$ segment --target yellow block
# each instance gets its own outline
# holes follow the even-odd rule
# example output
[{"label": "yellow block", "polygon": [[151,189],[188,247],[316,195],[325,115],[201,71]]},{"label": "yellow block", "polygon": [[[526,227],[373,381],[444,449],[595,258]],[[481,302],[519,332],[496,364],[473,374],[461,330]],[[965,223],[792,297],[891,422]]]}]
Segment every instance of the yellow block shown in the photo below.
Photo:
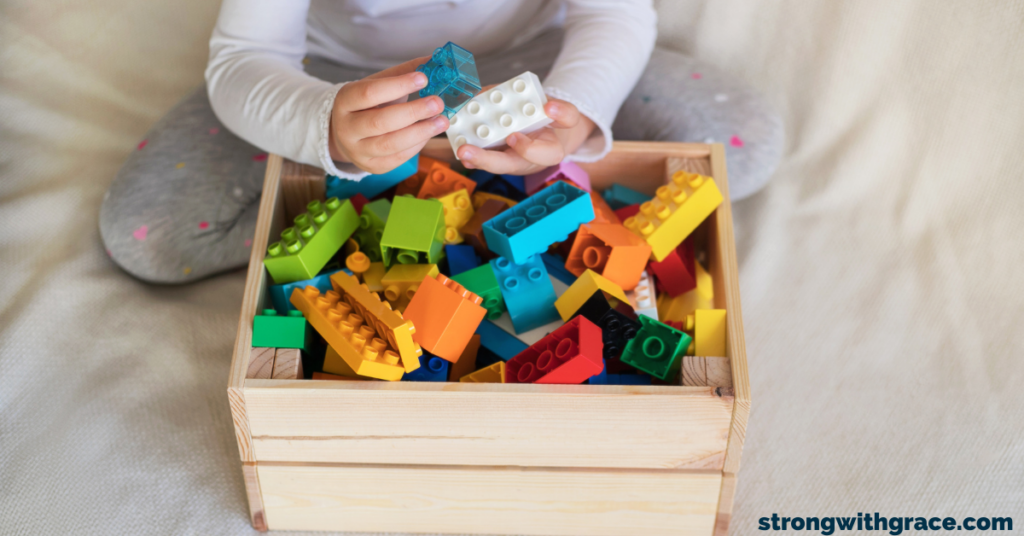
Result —
[{"label": "yellow block", "polygon": [[506,363],[503,361],[499,361],[491,365],[462,377],[459,381],[467,383],[505,383],[505,367]]},{"label": "yellow block", "polygon": [[357,374],[332,346],[328,346],[325,356],[323,370],[328,373],[343,376],[350,378],[363,379],[373,379],[367,377],[361,376]]},{"label": "yellow block", "polygon": [[694,345],[694,356],[709,356],[726,357],[726,309],[696,309],[693,315]]},{"label": "yellow block", "polygon": [[631,303],[620,286],[588,268],[577,279],[555,303],[555,306],[563,320],[567,322],[572,316],[594,292],[600,290],[625,303]]},{"label": "yellow block", "polygon": [[639,213],[627,219],[622,225],[646,240],[652,247],[652,257],[660,262],[688,236],[722,203],[723,197],[713,178],[683,171],[678,171],[672,175],[671,180],[668,184],[658,188],[655,198],[642,204]]},{"label": "yellow block", "polygon": [[[412,322],[403,318],[400,312],[392,310],[390,304],[381,301],[378,295],[368,290],[368,286],[359,283],[356,277],[349,275],[344,272],[335,272],[330,278],[335,291],[341,295],[341,299],[347,303],[365,319],[366,323],[372,325],[378,336],[386,339],[401,357],[402,364],[408,373],[420,367],[419,357],[423,354],[421,347],[413,341],[414,328]],[[356,372],[362,375],[370,375],[363,372],[353,365]]]},{"label": "yellow block", "polygon": [[412,264],[408,265],[394,264],[381,280],[385,299],[390,303],[393,309],[404,312],[416,290],[426,276],[434,278],[440,273],[436,264]]},{"label": "yellow block", "polygon": [[673,298],[664,293],[658,296],[657,303],[659,320],[663,322],[670,321],[674,321],[685,322],[687,315],[692,315],[696,309],[711,309],[713,306],[712,302],[701,297],[697,289],[694,289]]},{"label": "yellow block", "polygon": [[364,284],[366,284],[369,290],[373,292],[381,292],[385,289],[381,282],[386,272],[386,268],[383,262],[373,262],[365,272],[361,276]]},{"label": "yellow block", "polygon": [[700,296],[705,302],[709,303],[713,302],[714,296],[714,288],[713,279],[710,273],[705,270],[698,261],[696,264],[696,290]]},{"label": "yellow block", "polygon": [[463,238],[458,230],[469,221],[475,212],[469,195],[465,189],[460,189],[437,199],[443,204],[446,230],[445,231],[445,242],[449,244],[463,243]]}]

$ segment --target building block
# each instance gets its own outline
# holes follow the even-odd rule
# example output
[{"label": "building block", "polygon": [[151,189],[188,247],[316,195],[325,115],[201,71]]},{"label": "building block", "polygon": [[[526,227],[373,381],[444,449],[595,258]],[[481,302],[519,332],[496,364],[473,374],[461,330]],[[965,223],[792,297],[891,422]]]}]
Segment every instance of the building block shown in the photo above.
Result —
[{"label": "building block", "polygon": [[476,169],[469,174],[469,178],[476,182],[480,191],[492,193],[502,196],[517,200],[526,197],[526,190],[524,176],[507,174],[495,174],[484,170]]},{"label": "building block", "polygon": [[708,303],[713,302],[714,296],[714,289],[713,278],[710,273],[706,271],[700,263],[695,263],[696,279],[695,289],[702,300]]},{"label": "building block", "polygon": [[501,213],[507,209],[506,205],[497,200],[488,200],[478,207],[470,219],[459,231],[463,238],[464,242],[472,247],[481,258],[488,259],[494,256],[488,248],[483,226],[488,221]]},{"label": "building block", "polygon": [[474,333],[457,361],[450,364],[448,376],[448,381],[454,382],[476,370],[477,370],[477,356],[481,346],[481,335]]},{"label": "building block", "polygon": [[417,71],[425,73],[428,80],[427,86],[420,90],[418,94],[422,98],[435,95],[441,98],[444,104],[443,114],[450,119],[471,99],[482,90],[474,58],[469,51],[449,41],[444,45],[436,49],[428,62],[417,67]]},{"label": "building block", "polygon": [[651,385],[651,376],[644,374],[617,374],[609,373],[607,368],[600,373],[590,378],[588,382],[591,385]]},{"label": "building block", "polygon": [[380,243],[391,208],[391,202],[386,199],[379,199],[364,205],[363,210],[359,218],[359,225],[352,237],[358,245],[360,250],[369,257],[372,262],[382,261]]},{"label": "building block", "polygon": [[505,383],[576,384],[580,384],[604,369],[602,336],[600,328],[582,316],[577,316],[507,362]]},{"label": "building block", "polygon": [[307,286],[313,286],[324,292],[332,289],[329,277],[334,271],[322,273],[311,279],[278,285],[272,285],[268,287],[271,300],[275,310],[282,315],[286,315],[290,311],[296,310],[291,304],[289,300],[292,291],[296,288],[303,288]]},{"label": "building block", "polygon": [[576,164],[570,161],[564,161],[557,165],[552,166],[533,174],[526,176],[524,180],[526,193],[531,195],[544,188],[552,182],[562,180],[567,181],[579,188],[588,192],[592,191],[589,175],[581,168]]},{"label": "building block", "polygon": [[576,281],[577,276],[566,269],[564,263],[556,256],[549,253],[542,253],[540,256],[549,274],[565,284],[570,286]]},{"label": "building block", "polygon": [[698,356],[726,356],[726,309],[696,309],[693,314],[687,316],[685,322],[686,331],[693,331],[693,344],[688,354]]},{"label": "building block", "polygon": [[271,379],[292,380],[304,379],[304,374],[302,362],[302,350],[295,348],[278,348],[275,353],[275,360]]},{"label": "building block", "polygon": [[264,264],[276,284],[281,284],[314,278],[354,231],[358,224],[358,217],[350,201],[340,201],[336,198],[330,198],[324,203],[314,200],[307,205],[307,212],[299,215],[294,219],[295,225],[282,231],[281,240],[270,245]]},{"label": "building block", "polygon": [[686,292],[676,297],[672,297],[664,293],[658,296],[657,301],[659,320],[663,322],[676,321],[685,321],[686,316],[691,314],[698,309],[712,309],[714,306],[712,302],[701,297],[697,289]]},{"label": "building block", "polygon": [[[387,339],[388,343],[402,359],[402,364],[408,373],[418,367],[418,358],[422,353],[421,346],[414,341],[415,328],[411,320],[402,317],[400,312],[392,310],[389,304],[382,302],[378,295],[368,290],[367,286],[361,285],[355,277],[342,273],[336,273],[331,278],[334,291],[339,293],[341,300],[349,305],[374,329],[377,336]],[[367,375],[362,373],[353,365],[358,374]]]},{"label": "building block", "polygon": [[247,370],[246,379],[271,379],[276,351],[276,348],[260,347],[252,347],[250,353],[250,358]]},{"label": "building block", "polygon": [[421,366],[413,372],[407,372],[402,379],[404,381],[417,381],[424,382],[428,381],[437,382],[443,382],[447,381],[450,365],[448,361],[425,352],[420,358],[420,362]]},{"label": "building block", "polygon": [[616,364],[611,360],[618,360],[630,339],[635,337],[640,328],[639,322],[628,317],[621,312],[611,307],[602,291],[595,291],[573,314],[572,318],[583,316],[599,327],[602,331],[602,341],[604,345],[604,357],[610,365]]},{"label": "building block", "polygon": [[303,349],[308,348],[311,336],[309,325],[301,312],[296,310],[290,311],[284,315],[279,315],[275,309],[265,309],[259,314],[255,315],[253,325],[252,345],[256,347],[287,348],[296,348]]},{"label": "building block", "polygon": [[682,243],[673,250],[661,261],[653,261],[649,263],[649,268],[656,280],[659,289],[673,297],[678,296],[696,287],[696,273],[693,242],[692,237],[688,237]]},{"label": "building block", "polygon": [[626,293],[637,315],[645,315],[658,321],[658,313],[655,289],[646,271],[642,271],[640,281],[632,291]]},{"label": "building block", "polygon": [[564,240],[582,224],[594,219],[593,207],[586,192],[564,182],[557,182],[483,223],[483,229],[488,247],[491,251],[520,265],[534,254],[545,252],[550,245]]},{"label": "building block", "polygon": [[382,281],[383,278],[386,273],[386,269],[383,262],[372,262],[368,270],[361,275],[360,279],[364,285],[366,285],[368,290],[372,292],[383,292],[384,288]]},{"label": "building block", "polygon": [[591,192],[590,195],[595,214],[595,218],[593,221],[596,223],[611,223],[620,224],[622,221],[616,213],[599,194],[595,192]]},{"label": "building block", "polygon": [[501,293],[516,333],[522,333],[552,322],[558,319],[555,303],[557,298],[551,281],[540,257],[535,255],[518,264],[513,263],[503,257],[491,260],[490,265],[500,285]]},{"label": "building block", "polygon": [[[459,244],[460,245],[446,245],[445,248],[446,257],[448,261],[449,276],[453,277],[481,265],[481,259],[475,252],[472,246]],[[465,285],[464,283],[459,283]]]},{"label": "building block", "polygon": [[326,194],[328,198],[335,197],[342,199],[346,199],[361,195],[367,198],[373,198],[417,173],[420,155],[418,153],[391,171],[381,174],[374,174],[368,175],[358,180],[343,179],[332,175],[328,175],[325,182]]},{"label": "building block", "polygon": [[448,167],[443,166],[439,164],[435,164],[427,173],[425,178],[416,195],[417,199],[423,199],[440,198],[446,195],[459,190],[465,190],[467,195],[472,194],[477,185],[477,183]]},{"label": "building block", "polygon": [[553,120],[546,115],[544,109],[547,99],[540,81],[534,73],[527,71],[486,91],[481,92],[467,102],[463,108],[450,117],[450,125],[446,134],[456,155],[458,148],[467,143],[485,149],[504,145],[507,137],[512,133],[519,132],[525,134],[533,132],[550,124]]},{"label": "building block", "polygon": [[578,276],[588,269],[600,274],[620,287],[624,290],[632,290],[638,283],[646,265],[651,252],[651,246],[621,225],[612,223],[591,223],[580,226],[574,243],[565,263],[565,269]]},{"label": "building block", "polygon": [[[342,300],[338,292],[332,290],[323,295],[314,286],[303,289],[295,289],[290,300],[305,315],[307,320],[357,375],[392,381],[400,380],[406,371],[402,363],[400,356],[388,342],[376,334],[374,328],[364,322],[365,316],[361,315],[348,303]],[[409,360],[418,368],[418,354]]]},{"label": "building block", "polygon": [[480,323],[475,332],[481,336],[481,352],[485,349],[489,350],[505,361],[510,359],[527,348],[526,344],[488,320],[485,320]]},{"label": "building block", "polygon": [[365,205],[369,203],[369,199],[363,195],[358,193],[349,198],[352,203],[355,210],[358,215],[362,215],[362,210]]},{"label": "building block", "polygon": [[452,279],[470,291],[478,295],[482,300],[481,304],[487,311],[486,318],[491,321],[499,317],[506,308],[499,283],[490,264],[488,263],[453,276]]},{"label": "building block", "polygon": [[455,244],[462,243],[464,240],[459,230],[470,220],[475,211],[472,206],[469,195],[466,190],[462,189],[441,197],[437,199],[442,203],[445,223],[445,244]]},{"label": "building block", "polygon": [[513,207],[518,204],[518,200],[489,192],[485,192],[478,189],[471,196],[474,209],[479,210],[484,203],[489,200],[494,200],[499,201],[504,204],[503,210]]},{"label": "building block", "polygon": [[372,380],[375,378],[366,377],[358,375],[353,369],[339,354],[332,346],[327,346],[323,367],[324,371],[347,379],[360,380]]},{"label": "building block", "polygon": [[621,222],[625,221],[629,218],[639,213],[640,209],[640,205],[636,204],[628,205],[618,209],[614,210],[615,214]]},{"label": "building block", "polygon": [[472,383],[505,383],[506,373],[506,361],[498,361],[486,367],[460,378],[459,382]]},{"label": "building block", "polygon": [[619,286],[590,269],[584,271],[562,296],[555,302],[555,307],[563,320],[568,321],[579,308],[597,291],[601,291],[623,302],[629,303],[628,298]]},{"label": "building block", "polygon": [[641,204],[640,213],[625,220],[624,226],[646,240],[652,247],[652,257],[657,261],[661,261],[688,236],[722,203],[723,197],[713,178],[683,171],[678,171],[672,175],[669,184],[659,187],[654,199]]},{"label": "building block", "polygon": [[405,264],[416,264],[421,263],[436,264],[440,259],[444,242],[445,225],[442,204],[434,200],[425,200],[408,197],[395,197],[380,242],[384,266],[389,266],[394,262]]},{"label": "building block", "polygon": [[360,251],[356,251],[347,257],[345,261],[346,269],[353,274],[358,275],[362,274],[369,270],[370,266],[372,263],[367,255]]},{"label": "building block", "polygon": [[639,205],[650,200],[652,197],[619,184],[613,184],[602,192],[602,196],[613,209],[619,209],[629,205]]},{"label": "building block", "polygon": [[623,362],[651,375],[659,379],[668,381],[675,377],[680,371],[682,357],[685,353],[691,341],[691,337],[685,333],[645,316],[639,316],[641,329],[633,339],[629,341],[621,357]]},{"label": "building block", "polygon": [[487,312],[481,304],[482,298],[442,274],[424,277],[405,311],[405,317],[415,325],[414,340],[431,353],[446,360],[453,362],[458,360],[480,322],[484,319]]},{"label": "building block", "polygon": [[435,277],[440,273],[436,264],[416,264],[410,265],[396,264],[390,268],[381,280],[385,300],[391,305],[392,309],[404,312],[424,277]]}]

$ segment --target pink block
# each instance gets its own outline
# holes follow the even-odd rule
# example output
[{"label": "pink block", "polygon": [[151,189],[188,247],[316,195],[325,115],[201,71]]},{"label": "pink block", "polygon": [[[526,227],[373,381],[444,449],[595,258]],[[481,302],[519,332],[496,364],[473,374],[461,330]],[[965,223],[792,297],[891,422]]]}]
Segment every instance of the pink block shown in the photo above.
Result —
[{"label": "pink block", "polygon": [[573,162],[564,161],[561,163],[525,177],[525,182],[526,194],[531,195],[544,188],[547,183],[556,180],[567,180],[576,186],[588,192],[592,191],[589,175],[581,168]]}]

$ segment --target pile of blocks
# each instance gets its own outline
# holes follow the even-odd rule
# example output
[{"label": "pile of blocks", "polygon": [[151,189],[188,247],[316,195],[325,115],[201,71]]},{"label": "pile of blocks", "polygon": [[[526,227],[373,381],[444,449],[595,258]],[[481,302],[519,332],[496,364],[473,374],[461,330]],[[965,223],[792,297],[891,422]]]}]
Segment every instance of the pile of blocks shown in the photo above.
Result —
[{"label": "pile of blocks", "polygon": [[[253,348],[249,378],[515,383],[657,385],[708,385],[707,376],[726,353],[726,310],[714,309],[714,284],[701,259],[693,232],[724,200],[713,178],[679,171],[651,197],[617,184],[601,193],[592,191],[588,173],[569,161],[526,177],[454,169],[449,163],[418,155],[391,172],[354,181],[327,177],[327,200],[313,200],[268,249],[264,264],[274,283],[267,294],[273,306],[254,317]],[[482,93],[471,53],[451,43],[439,48],[421,69],[430,81],[420,96],[440,95],[452,125],[448,134],[454,150],[464,143],[493,148],[513,132],[527,132],[545,126],[543,88],[531,72]]]}]

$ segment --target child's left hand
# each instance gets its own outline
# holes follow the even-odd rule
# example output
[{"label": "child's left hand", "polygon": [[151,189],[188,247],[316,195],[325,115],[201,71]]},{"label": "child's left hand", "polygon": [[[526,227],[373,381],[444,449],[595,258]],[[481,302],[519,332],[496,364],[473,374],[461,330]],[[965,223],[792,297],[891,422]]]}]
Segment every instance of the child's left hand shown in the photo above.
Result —
[{"label": "child's left hand", "polygon": [[464,166],[470,169],[481,169],[496,174],[526,175],[560,163],[566,155],[576,150],[589,136],[595,127],[593,121],[582,115],[574,105],[568,102],[550,98],[544,108],[545,112],[553,121],[548,127],[528,134],[514,133],[506,138],[508,148],[496,150],[488,150],[467,144],[458,148],[458,156]]}]

